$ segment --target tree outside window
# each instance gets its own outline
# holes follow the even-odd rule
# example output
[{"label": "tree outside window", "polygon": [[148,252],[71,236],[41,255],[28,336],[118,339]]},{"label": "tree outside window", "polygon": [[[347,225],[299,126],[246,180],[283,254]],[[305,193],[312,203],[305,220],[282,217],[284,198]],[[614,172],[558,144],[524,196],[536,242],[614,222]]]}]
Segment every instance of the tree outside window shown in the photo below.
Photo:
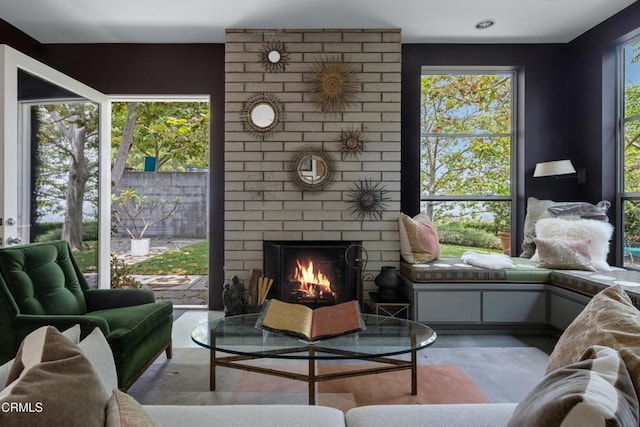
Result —
[{"label": "tree outside window", "polygon": [[[497,248],[499,244],[496,235],[498,231],[510,231],[512,193],[511,174],[513,137],[514,74],[510,72],[484,73],[458,72],[442,73],[424,69],[421,81],[421,209],[431,217],[439,233],[441,244],[449,244],[475,247],[488,250]],[[461,255],[465,248],[459,248],[446,255]]]}]

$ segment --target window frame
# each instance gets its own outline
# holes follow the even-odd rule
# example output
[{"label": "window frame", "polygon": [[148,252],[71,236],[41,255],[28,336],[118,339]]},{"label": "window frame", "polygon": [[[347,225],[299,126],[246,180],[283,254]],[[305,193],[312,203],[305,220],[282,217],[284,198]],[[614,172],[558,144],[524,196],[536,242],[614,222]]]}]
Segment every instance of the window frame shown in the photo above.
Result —
[{"label": "window frame", "polygon": [[[432,201],[443,202],[488,202],[510,202],[511,210],[510,224],[512,255],[515,248],[514,243],[516,236],[517,213],[518,169],[519,162],[518,149],[519,145],[518,140],[519,131],[518,127],[520,114],[520,98],[519,91],[521,87],[519,70],[514,67],[490,67],[484,66],[460,67],[421,66],[420,77],[427,75],[462,74],[466,75],[511,74],[511,124],[509,133],[483,133],[459,134],[439,133],[429,134],[429,136],[449,137],[453,135],[457,138],[472,137],[510,137],[510,195],[423,195],[419,189],[419,204],[421,212],[423,203]],[[420,144],[423,136],[421,129],[419,132]],[[422,170],[421,162],[418,167]],[[421,124],[421,117],[419,123]]]}]

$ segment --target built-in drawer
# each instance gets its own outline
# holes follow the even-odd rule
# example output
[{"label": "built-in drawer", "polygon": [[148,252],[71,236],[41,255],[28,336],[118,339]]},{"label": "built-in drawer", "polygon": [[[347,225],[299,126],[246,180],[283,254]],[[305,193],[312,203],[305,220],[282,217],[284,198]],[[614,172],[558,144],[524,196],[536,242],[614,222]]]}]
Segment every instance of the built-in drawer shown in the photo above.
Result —
[{"label": "built-in drawer", "polygon": [[427,323],[450,322],[448,323],[463,322],[481,322],[481,291],[421,291],[417,293],[417,309],[418,321]]},{"label": "built-in drawer", "polygon": [[483,322],[533,323],[546,323],[547,314],[546,293],[543,291],[484,291],[482,295],[482,302]]}]

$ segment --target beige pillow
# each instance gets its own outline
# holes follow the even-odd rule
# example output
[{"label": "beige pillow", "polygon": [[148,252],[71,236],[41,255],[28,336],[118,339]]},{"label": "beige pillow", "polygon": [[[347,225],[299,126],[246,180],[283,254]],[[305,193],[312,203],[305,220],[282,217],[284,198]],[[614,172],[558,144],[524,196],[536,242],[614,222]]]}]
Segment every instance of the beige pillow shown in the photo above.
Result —
[{"label": "beige pillow", "polygon": [[0,406],[16,409],[11,411],[0,411],[0,425],[4,427],[21,426],[80,426],[87,427],[104,425],[106,408],[109,398],[95,370],[78,347],[53,327],[47,326],[38,329],[30,334],[23,340],[10,371],[8,379],[10,384],[0,392]]},{"label": "beige pillow", "polygon": [[536,427],[559,426],[567,427],[600,426],[639,426],[639,408],[638,399],[634,390],[629,373],[618,352],[610,348],[601,346],[592,346],[587,349],[578,362],[551,372],[537,384],[517,406],[507,427]]},{"label": "beige pillow", "polygon": [[106,391],[109,395],[113,389],[117,388],[118,384],[117,373],[112,351],[100,328],[96,327],[89,335],[78,344],[85,356],[92,364],[98,374],[104,385]]},{"label": "beige pillow", "polygon": [[549,359],[546,371],[548,373],[560,368],[574,363],[579,360],[581,354],[589,347],[593,345],[607,346],[618,351],[630,373],[636,392],[640,397],[640,313],[633,305],[623,288],[618,285],[603,290],[594,296],[584,309],[566,329],[559,339]]},{"label": "beige pillow", "polygon": [[117,389],[114,389],[112,397],[109,401],[106,413],[106,422],[105,427],[159,427],[159,425],[153,417],[145,411],[143,407],[132,397]]},{"label": "beige pillow", "polygon": [[424,214],[419,214],[412,218],[401,212],[399,219],[399,227],[401,255],[404,260],[412,264],[419,263],[427,263],[439,257],[439,243],[437,233],[428,215]]},{"label": "beige pillow", "polygon": [[539,258],[538,267],[553,269],[571,269],[578,270],[597,271],[591,262],[590,251],[591,239],[574,240],[554,239],[547,239],[539,238],[535,240]]}]

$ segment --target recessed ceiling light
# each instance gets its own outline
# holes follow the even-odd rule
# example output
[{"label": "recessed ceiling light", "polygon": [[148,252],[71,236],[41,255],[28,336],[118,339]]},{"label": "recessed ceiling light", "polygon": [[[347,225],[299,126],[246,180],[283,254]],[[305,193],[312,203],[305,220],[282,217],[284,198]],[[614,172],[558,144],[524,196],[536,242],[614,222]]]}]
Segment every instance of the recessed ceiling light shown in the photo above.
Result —
[{"label": "recessed ceiling light", "polygon": [[480,30],[481,29],[486,29],[494,25],[495,23],[496,22],[492,19],[486,19],[479,22],[475,25],[475,28]]}]

